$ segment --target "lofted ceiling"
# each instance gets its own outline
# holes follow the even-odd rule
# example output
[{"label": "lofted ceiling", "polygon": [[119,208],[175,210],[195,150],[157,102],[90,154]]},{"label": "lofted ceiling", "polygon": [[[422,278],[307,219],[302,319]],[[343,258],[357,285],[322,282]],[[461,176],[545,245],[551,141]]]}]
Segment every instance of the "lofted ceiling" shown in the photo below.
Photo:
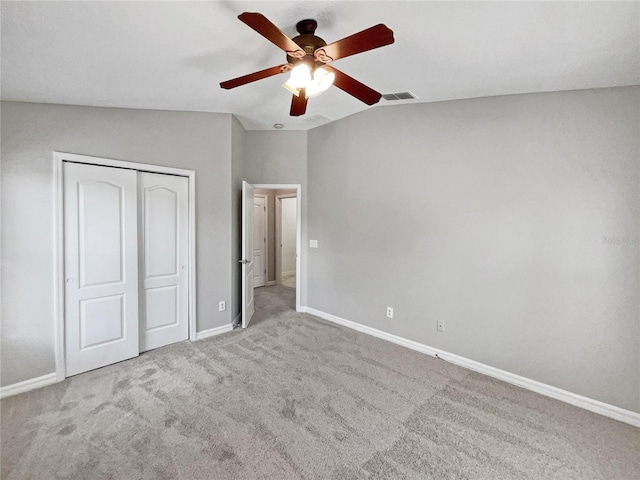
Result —
[{"label": "lofted ceiling", "polygon": [[236,18],[243,11],[261,12],[289,36],[296,36],[295,23],[304,18],[315,18],[319,24],[316,34],[329,43],[382,22],[395,32],[395,44],[336,61],[335,66],[383,94],[410,91],[418,98],[408,102],[427,102],[500,95],[634,85],[640,84],[640,2],[543,2],[297,1],[115,2],[1,2],[1,89],[3,100],[115,107],[233,113],[248,130],[271,130],[276,122],[288,129],[306,130],[367,109],[399,104],[383,100],[371,108],[334,87],[309,102],[306,115],[295,118],[288,116],[291,94],[281,87],[287,75],[276,76],[230,90],[220,89],[219,82],[286,62],[284,53]]}]

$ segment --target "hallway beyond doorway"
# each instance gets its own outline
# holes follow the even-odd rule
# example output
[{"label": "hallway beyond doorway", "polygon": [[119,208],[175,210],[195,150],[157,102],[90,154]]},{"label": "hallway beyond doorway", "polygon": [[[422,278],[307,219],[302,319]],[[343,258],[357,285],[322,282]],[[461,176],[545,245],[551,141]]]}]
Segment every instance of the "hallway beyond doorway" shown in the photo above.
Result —
[{"label": "hallway beyond doorway", "polygon": [[295,290],[290,288],[279,285],[263,287],[255,288],[255,312],[252,321],[252,325],[277,316],[287,313],[296,313],[295,306],[296,295]]},{"label": "hallway beyond doorway", "polygon": [[290,273],[284,274],[282,274],[281,279],[281,285],[286,287],[295,289],[296,287],[296,275],[295,271]]}]

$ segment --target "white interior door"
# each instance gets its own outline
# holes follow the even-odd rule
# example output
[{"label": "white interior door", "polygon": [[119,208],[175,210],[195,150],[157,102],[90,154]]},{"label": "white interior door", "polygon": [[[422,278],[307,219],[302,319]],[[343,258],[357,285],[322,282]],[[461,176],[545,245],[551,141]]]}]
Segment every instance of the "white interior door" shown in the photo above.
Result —
[{"label": "white interior door", "polygon": [[276,266],[276,280],[279,285],[293,286],[296,285],[297,270],[298,228],[297,195],[276,195],[276,256],[275,260]]},{"label": "white interior door", "polygon": [[291,198],[282,198],[281,203],[281,253],[280,257],[281,265],[281,275],[289,277],[293,276],[295,279],[296,271],[297,241],[297,198],[293,197]]},{"label": "white interior door", "polygon": [[140,255],[139,265],[141,280],[140,303],[140,352],[160,347],[187,339],[189,311],[188,304],[188,281],[189,275],[188,264],[188,179],[184,177],[143,172],[138,172],[138,183]]},{"label": "white interior door", "polygon": [[266,283],[266,196],[254,196],[254,222],[253,237],[254,287],[263,287]]},{"label": "white interior door", "polygon": [[65,334],[66,375],[70,376],[137,356],[138,352],[138,303],[136,171],[80,164],[64,163],[64,172]]},{"label": "white interior door", "polygon": [[254,249],[253,245],[254,207],[254,186],[243,180],[242,207],[242,291],[242,328],[247,328],[255,310],[254,299],[254,290],[253,253]]}]

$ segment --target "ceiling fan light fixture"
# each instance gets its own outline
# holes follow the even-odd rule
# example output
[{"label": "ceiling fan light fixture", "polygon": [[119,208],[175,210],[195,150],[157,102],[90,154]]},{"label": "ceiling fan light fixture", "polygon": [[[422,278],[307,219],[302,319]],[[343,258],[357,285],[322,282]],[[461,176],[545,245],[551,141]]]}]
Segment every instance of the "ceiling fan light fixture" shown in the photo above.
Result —
[{"label": "ceiling fan light fixture", "polygon": [[322,67],[316,68],[312,75],[309,67],[305,64],[300,64],[292,69],[290,79],[282,85],[295,95],[299,97],[300,89],[305,89],[307,98],[318,96],[329,88],[333,84],[336,74]]},{"label": "ceiling fan light fixture", "polygon": [[328,89],[333,83],[335,79],[335,73],[332,72],[324,68],[320,67],[315,70],[313,77],[313,81],[311,81],[307,87],[307,96],[311,98],[312,97],[319,95]]},{"label": "ceiling fan light fixture", "polygon": [[338,88],[368,105],[372,105],[378,102],[383,95],[333,67],[321,68],[325,65],[336,60],[385,46],[394,43],[393,31],[383,24],[379,24],[329,44],[315,34],[317,20],[305,19],[295,25],[299,35],[291,39],[263,15],[255,12],[245,12],[237,16],[241,21],[286,53],[288,63],[271,67],[220,83],[221,88],[230,89],[291,71],[291,77],[282,85],[293,94],[289,116],[299,116],[305,114],[308,97],[315,96],[327,90],[335,81]]},{"label": "ceiling fan light fixture", "polygon": [[294,95],[298,96],[301,88],[306,88],[308,84],[312,81],[312,75],[311,70],[306,63],[300,63],[291,70],[290,78],[283,85],[287,90],[291,91]]}]

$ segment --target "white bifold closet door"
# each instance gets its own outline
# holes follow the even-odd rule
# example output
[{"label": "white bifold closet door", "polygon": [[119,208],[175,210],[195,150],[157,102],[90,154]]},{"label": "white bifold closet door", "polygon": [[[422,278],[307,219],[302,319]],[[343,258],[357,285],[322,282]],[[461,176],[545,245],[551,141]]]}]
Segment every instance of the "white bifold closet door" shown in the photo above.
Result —
[{"label": "white bifold closet door", "polygon": [[69,376],[137,356],[139,352],[138,299],[137,171],[111,168],[91,165],[64,163],[65,296],[65,339],[66,375]]},{"label": "white bifold closet door", "polygon": [[188,178],[182,177],[140,172],[138,178],[139,202],[139,230],[141,249],[140,261],[141,293],[140,345],[141,352],[188,339]]},{"label": "white bifold closet door", "polygon": [[70,376],[137,356],[140,352],[186,339],[188,334],[188,180],[183,177],[146,173],[133,170],[72,163],[64,163],[65,342],[66,375]]}]

